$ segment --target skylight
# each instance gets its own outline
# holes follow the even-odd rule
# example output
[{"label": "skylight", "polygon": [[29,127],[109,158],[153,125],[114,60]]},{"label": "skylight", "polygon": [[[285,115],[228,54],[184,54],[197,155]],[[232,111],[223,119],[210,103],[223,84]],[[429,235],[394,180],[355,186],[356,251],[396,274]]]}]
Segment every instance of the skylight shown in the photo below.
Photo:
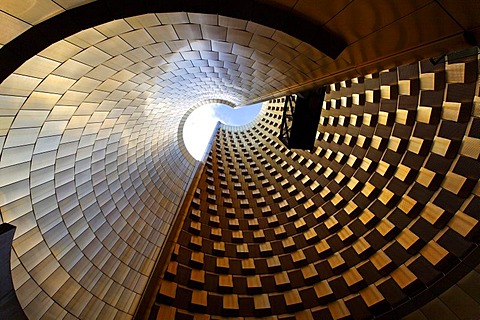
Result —
[{"label": "skylight", "polygon": [[183,130],[183,136],[186,147],[190,154],[197,160],[202,160],[218,122],[228,125],[235,126],[239,126],[247,124],[254,120],[260,111],[263,103],[255,104],[241,107],[233,108],[224,104],[216,103],[210,103],[202,106],[196,109],[190,114],[185,123]]}]

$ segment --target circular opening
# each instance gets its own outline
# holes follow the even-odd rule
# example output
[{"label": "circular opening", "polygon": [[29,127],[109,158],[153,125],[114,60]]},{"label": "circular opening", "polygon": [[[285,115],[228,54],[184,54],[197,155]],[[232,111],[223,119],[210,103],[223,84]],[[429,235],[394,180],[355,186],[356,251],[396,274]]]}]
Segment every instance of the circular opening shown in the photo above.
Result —
[{"label": "circular opening", "polygon": [[191,155],[197,160],[202,160],[206,152],[210,141],[215,131],[218,121],[226,125],[239,126],[247,124],[254,120],[260,111],[263,103],[255,104],[241,107],[233,108],[227,105],[218,103],[209,103],[197,108],[188,116],[183,129],[183,136],[186,148]]}]

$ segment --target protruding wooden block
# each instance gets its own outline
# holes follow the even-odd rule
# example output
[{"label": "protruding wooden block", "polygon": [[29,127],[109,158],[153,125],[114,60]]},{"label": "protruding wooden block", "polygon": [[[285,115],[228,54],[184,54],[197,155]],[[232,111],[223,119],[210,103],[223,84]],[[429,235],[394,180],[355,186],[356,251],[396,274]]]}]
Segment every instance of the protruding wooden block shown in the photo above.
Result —
[{"label": "protruding wooden block", "polygon": [[332,251],[329,245],[324,238],[320,242],[315,245],[315,248],[320,257],[320,258],[324,258],[330,254],[331,254]]},{"label": "protruding wooden block", "polygon": [[307,231],[303,233],[305,240],[308,244],[312,244],[318,241],[319,240],[317,232],[316,233],[315,229],[308,229]]},{"label": "protruding wooden block", "polygon": [[167,305],[161,304],[156,318],[158,320],[171,319],[175,319],[176,315],[176,308],[172,307]]},{"label": "protruding wooden block", "polygon": [[347,285],[352,292],[357,292],[365,283],[365,281],[361,275],[355,267],[353,267],[346,270],[346,271],[342,273],[342,277],[343,277]]},{"label": "protruding wooden block", "polygon": [[250,294],[261,293],[262,291],[262,284],[259,275],[251,275],[253,276],[248,276],[246,277],[247,283],[247,289]]},{"label": "protruding wooden block", "polygon": [[234,294],[226,294],[228,295],[223,295],[223,302],[222,311],[226,313],[228,315],[237,315],[239,310],[238,295]]},{"label": "protruding wooden block", "polygon": [[426,258],[435,268],[442,271],[446,271],[450,267],[449,263],[453,257],[446,249],[441,246],[436,242],[432,240],[425,245],[420,251],[420,254]]},{"label": "protruding wooden block", "polygon": [[335,273],[339,273],[346,269],[347,267],[345,260],[343,258],[340,253],[337,252],[327,258],[327,260],[330,266]]},{"label": "protruding wooden block", "polygon": [[382,310],[386,308],[388,308],[388,303],[384,297],[378,289],[374,284],[373,284],[363,289],[359,292],[361,296],[368,308],[374,312],[379,313],[381,309]]},{"label": "protruding wooden block", "polygon": [[220,276],[219,274],[219,284],[218,282],[219,291],[224,293],[228,292],[232,292],[233,288],[233,278],[231,274],[225,275],[221,274]]},{"label": "protruding wooden block", "polygon": [[362,258],[365,258],[372,254],[374,250],[373,249],[369,243],[363,237],[359,237],[352,245],[352,246],[357,254]]},{"label": "protruding wooden block", "polygon": [[191,306],[195,309],[205,310],[207,306],[208,295],[208,291],[198,290],[193,290],[191,300]]},{"label": "protruding wooden block", "polygon": [[203,288],[203,287],[205,283],[205,272],[204,270],[192,269],[191,272],[189,282],[192,287],[199,288]]},{"label": "protruding wooden block", "polygon": [[192,267],[197,268],[202,268],[204,263],[204,254],[203,252],[199,252],[193,251],[191,255],[190,264]]},{"label": "protruding wooden block", "polygon": [[245,274],[251,274],[255,272],[255,266],[254,259],[250,258],[248,259],[243,259],[241,260],[241,264],[242,272]]},{"label": "protruding wooden block", "polygon": [[398,285],[404,292],[408,294],[413,292],[420,281],[419,280],[415,275],[415,274],[408,269],[405,265],[400,265],[398,268],[393,271],[392,270],[391,276]]},{"label": "protruding wooden block", "polygon": [[350,319],[351,315],[349,310],[345,303],[342,299],[340,299],[335,301],[328,304],[328,308],[333,319],[336,320],[346,319]]},{"label": "protruding wooden block", "polygon": [[302,274],[303,279],[304,279],[307,284],[310,284],[316,281],[319,277],[318,273],[314,265],[315,264],[308,264],[300,269]]},{"label": "protruding wooden block", "polygon": [[283,247],[285,252],[290,252],[296,249],[296,246],[294,241],[293,238],[290,237],[282,240],[282,245]]},{"label": "protruding wooden block", "polygon": [[168,280],[173,280],[175,277],[177,273],[178,266],[178,262],[174,261],[170,261],[165,272],[164,278]]},{"label": "protruding wooden block", "polygon": [[275,272],[279,270],[281,270],[281,264],[279,259],[277,255],[267,258],[267,265],[269,272]]},{"label": "protruding wooden block", "polygon": [[161,284],[159,292],[160,300],[166,304],[172,304],[176,297],[177,285],[177,283],[163,280]]},{"label": "protruding wooden block", "polygon": [[480,229],[480,225],[479,221],[472,217],[466,214],[461,211],[457,211],[450,221],[449,220],[448,226],[466,239],[470,239],[476,235]]},{"label": "protruding wooden block", "polygon": [[302,250],[296,250],[291,254],[292,260],[293,262],[296,267],[300,267],[304,265],[308,262],[304,253]]},{"label": "protruding wooden block", "polygon": [[275,284],[279,290],[280,290],[292,287],[291,286],[290,280],[288,276],[287,272],[284,271],[274,274],[274,278]]},{"label": "protruding wooden block", "polygon": [[253,296],[254,300],[254,311],[256,316],[265,316],[271,309],[270,301],[269,300],[269,296],[266,294],[263,294],[259,295],[255,295]]},{"label": "protruding wooden block", "polygon": [[294,312],[302,308],[303,305],[302,300],[299,293],[297,289],[293,289],[293,290],[286,291],[284,294],[285,302],[287,307],[287,311],[292,312]]},{"label": "protruding wooden block", "polygon": [[376,229],[383,237],[389,240],[398,232],[398,228],[386,218],[384,218],[377,224]]},{"label": "protruding wooden block", "polygon": [[370,258],[370,260],[373,264],[377,270],[384,274],[390,272],[394,267],[395,266],[393,262],[382,250],[378,250],[377,252],[373,254]]},{"label": "protruding wooden block", "polygon": [[313,285],[314,290],[317,298],[320,304],[324,304],[330,301],[334,296],[333,291],[330,286],[328,282],[325,280],[322,281],[317,283]]},{"label": "protruding wooden block", "polygon": [[224,257],[220,257],[216,259],[216,271],[220,273],[227,272],[228,272],[229,268],[230,268],[229,259],[230,258]]}]

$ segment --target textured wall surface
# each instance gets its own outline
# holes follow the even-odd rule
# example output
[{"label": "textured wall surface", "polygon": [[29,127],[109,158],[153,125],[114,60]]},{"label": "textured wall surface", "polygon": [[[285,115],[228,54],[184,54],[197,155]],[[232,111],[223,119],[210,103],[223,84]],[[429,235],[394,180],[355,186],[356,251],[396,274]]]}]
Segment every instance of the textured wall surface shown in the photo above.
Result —
[{"label": "textured wall surface", "polygon": [[93,317],[132,317],[193,173],[195,161],[186,151],[181,133],[187,114],[202,102],[223,101],[231,105],[238,105],[295,83],[296,77],[307,61],[314,64],[312,54],[321,54],[310,46],[275,30],[246,21],[210,15],[179,13],[175,14],[151,14],[113,21],[81,32],[55,43],[27,61],[0,84],[0,195],[1,221],[17,225],[12,265],[15,285],[21,303],[30,318]]},{"label": "textured wall surface", "polygon": [[[480,33],[478,0],[380,0],[331,1],[225,0],[225,1],[2,0],[0,3],[0,222],[9,222],[18,228],[13,242],[12,267],[13,280],[21,304],[29,318],[132,318],[193,173],[195,161],[188,155],[179,133],[190,110],[204,101],[221,100],[235,106],[264,97],[275,97],[316,83],[332,83],[468,46],[464,31],[475,38]],[[337,128],[326,138],[360,151],[371,145],[383,147],[387,137],[404,149],[404,140],[412,141],[409,152],[427,157],[413,160],[431,161],[423,152],[432,149],[434,154],[445,151],[444,157],[460,154],[463,156],[446,165],[453,170],[433,174],[439,167],[426,162],[424,170],[415,172],[428,190],[448,190],[463,181],[458,197],[463,197],[477,177],[475,172],[465,176],[457,166],[465,166],[465,158],[476,158],[476,126],[464,118],[468,112],[477,110],[462,101],[458,106],[456,87],[463,70],[446,69],[447,83],[454,93],[437,86],[444,82],[441,73],[426,71],[422,65],[420,81],[427,85],[419,89],[442,91],[446,96],[438,119],[439,109],[432,110],[432,128],[419,125],[414,134],[406,129],[392,133],[392,138],[368,121],[377,121],[370,105],[355,102],[361,101],[360,93],[339,89],[330,98],[336,101],[328,112],[344,122],[349,111],[335,115],[338,105],[362,105],[363,108],[341,108],[352,111],[349,123],[366,123],[361,125],[338,126],[334,118],[331,125]],[[377,99],[379,93],[404,94],[405,82],[383,83],[379,90],[375,81],[383,81],[380,75],[372,81],[365,79],[365,100]],[[321,140],[329,144],[319,158],[351,154],[335,148],[333,141]],[[429,108],[419,103],[415,116],[425,123]],[[464,136],[445,136],[452,121]],[[350,136],[359,138],[355,146],[338,141],[343,135],[346,142]],[[445,192],[430,197],[437,207]],[[457,209],[469,215],[467,200]],[[472,73],[466,73],[463,82],[472,83]],[[420,95],[424,102],[439,98]],[[276,127],[263,132],[268,135],[274,134]],[[345,81],[345,89],[357,86]],[[476,232],[476,223],[466,239]],[[417,168],[406,159],[405,166]],[[365,175],[354,178],[364,183]],[[368,159],[375,148],[369,147]],[[443,189],[435,189],[440,180]]]},{"label": "textured wall surface", "polygon": [[315,148],[312,153],[287,150],[275,136],[280,130],[283,98],[266,103],[266,114],[257,124],[242,128],[222,127],[218,132],[166,270],[153,312],[159,318],[192,319],[196,316],[237,317],[269,316],[273,319],[393,319],[408,315],[408,319],[475,319],[480,312],[479,268],[480,198],[478,183],[480,175],[480,130],[478,85],[478,55],[476,47],[465,57],[451,56],[436,65],[427,60],[330,85],[323,107]]}]

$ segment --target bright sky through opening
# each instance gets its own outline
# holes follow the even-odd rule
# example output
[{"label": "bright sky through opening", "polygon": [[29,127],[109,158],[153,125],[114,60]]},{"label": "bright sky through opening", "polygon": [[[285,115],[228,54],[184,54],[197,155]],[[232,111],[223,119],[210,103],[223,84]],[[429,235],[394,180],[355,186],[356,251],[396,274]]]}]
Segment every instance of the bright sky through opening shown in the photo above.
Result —
[{"label": "bright sky through opening", "polygon": [[217,123],[220,122],[227,125],[240,126],[249,123],[255,119],[261,109],[262,103],[259,103],[247,106],[235,108],[222,104],[216,103],[210,103],[202,106],[194,110],[188,117],[184,126],[183,133],[184,141],[187,149],[192,156],[198,160],[202,160]]}]

